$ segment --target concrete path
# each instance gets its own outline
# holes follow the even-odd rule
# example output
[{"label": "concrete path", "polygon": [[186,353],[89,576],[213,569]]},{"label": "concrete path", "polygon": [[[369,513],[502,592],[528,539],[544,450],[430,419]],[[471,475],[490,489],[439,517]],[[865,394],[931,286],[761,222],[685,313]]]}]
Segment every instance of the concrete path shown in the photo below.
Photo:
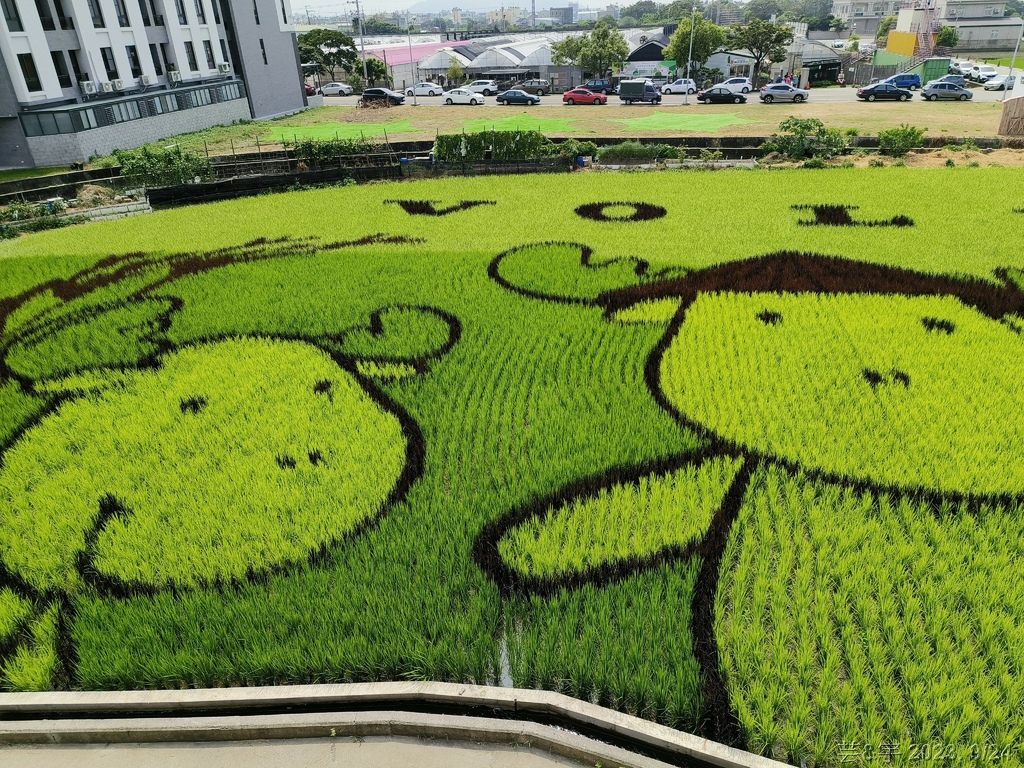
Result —
[{"label": "concrete path", "polygon": [[194,768],[315,768],[339,766],[346,768],[511,768],[581,768],[581,764],[553,756],[533,749],[416,739],[384,739],[371,737],[363,739],[349,738],[174,744],[44,745],[0,747],[0,767],[9,768]]}]

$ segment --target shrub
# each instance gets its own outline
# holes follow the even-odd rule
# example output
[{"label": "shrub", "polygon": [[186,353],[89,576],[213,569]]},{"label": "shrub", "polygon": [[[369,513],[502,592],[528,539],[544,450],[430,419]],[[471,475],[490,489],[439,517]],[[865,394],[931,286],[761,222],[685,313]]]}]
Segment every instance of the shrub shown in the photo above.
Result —
[{"label": "shrub", "polygon": [[436,138],[434,148],[435,159],[440,162],[456,163],[463,162],[477,162],[488,159],[508,161],[537,159],[546,155],[549,142],[543,134],[537,131],[486,131],[474,134],[455,134],[441,135]]},{"label": "shrub", "polygon": [[868,162],[869,167],[876,168],[880,168],[885,167],[884,161],[878,158],[871,158]]},{"label": "shrub", "polygon": [[147,146],[133,150],[119,150],[114,152],[114,156],[120,165],[122,176],[147,187],[170,186],[192,182],[195,178],[206,179],[212,178],[213,172],[208,159],[200,154],[177,147],[170,149],[152,149]]},{"label": "shrub", "polygon": [[664,144],[646,144],[633,140],[623,142],[619,144],[602,147],[598,152],[597,157],[600,162],[647,162],[678,158],[679,150],[675,147]]},{"label": "shrub", "polygon": [[952,168],[956,167],[956,165],[953,159],[949,158],[950,159],[947,159],[945,163],[946,167]]},{"label": "shrub", "polygon": [[369,153],[377,149],[377,145],[363,137],[356,139],[331,139],[327,140],[305,139],[298,141],[294,147],[295,156],[298,160],[322,165],[329,163],[343,156],[352,156]]},{"label": "shrub", "polygon": [[813,118],[805,119],[791,117],[781,123],[779,127],[781,134],[774,134],[770,140],[762,144],[760,148],[762,153],[778,152],[791,160],[801,160],[812,157],[824,159],[829,159],[843,152],[847,143],[838,129],[828,128],[819,120]]},{"label": "shrub", "polygon": [[591,141],[580,141],[574,138],[570,138],[558,144],[551,143],[548,150],[549,154],[567,158],[586,157],[593,157],[597,155],[599,150],[596,144]]},{"label": "shrub", "polygon": [[910,150],[921,146],[924,134],[923,130],[903,123],[900,127],[880,131],[878,135],[879,143],[879,150],[881,154],[896,157],[901,157],[907,154]]}]

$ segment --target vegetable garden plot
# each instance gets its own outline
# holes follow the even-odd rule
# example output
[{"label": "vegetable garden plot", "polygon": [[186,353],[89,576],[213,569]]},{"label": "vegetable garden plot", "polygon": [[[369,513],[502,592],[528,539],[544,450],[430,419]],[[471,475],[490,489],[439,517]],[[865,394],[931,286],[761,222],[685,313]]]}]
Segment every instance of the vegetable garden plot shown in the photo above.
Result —
[{"label": "vegetable garden plot", "polygon": [[[1,247],[0,336],[0,673],[7,688],[110,688],[423,678],[548,687],[807,765],[838,765],[860,744],[854,764],[910,763],[937,743],[953,763],[1021,763],[1024,582],[1021,572],[1024,433],[1016,416],[1024,402],[1021,219],[1009,208],[983,211],[953,234],[933,208],[912,202],[1014,181],[1005,171],[924,172],[664,175],[655,190],[643,176],[438,181],[292,194],[167,212],[140,219],[34,236]],[[763,225],[708,237],[706,210],[735,199],[757,200]]]}]

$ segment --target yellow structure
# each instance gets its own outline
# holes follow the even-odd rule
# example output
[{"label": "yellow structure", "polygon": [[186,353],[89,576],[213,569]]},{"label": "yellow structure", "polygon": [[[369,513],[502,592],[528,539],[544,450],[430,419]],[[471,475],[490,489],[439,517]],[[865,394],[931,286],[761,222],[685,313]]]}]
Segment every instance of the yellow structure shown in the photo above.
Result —
[{"label": "yellow structure", "polygon": [[887,52],[911,57],[915,54],[918,38],[916,33],[889,31],[886,47]]}]

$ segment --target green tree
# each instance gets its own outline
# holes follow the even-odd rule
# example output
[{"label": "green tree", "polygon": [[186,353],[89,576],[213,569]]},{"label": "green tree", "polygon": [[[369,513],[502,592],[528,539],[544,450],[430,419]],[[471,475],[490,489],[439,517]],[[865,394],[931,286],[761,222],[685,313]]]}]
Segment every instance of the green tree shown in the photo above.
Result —
[{"label": "green tree", "polygon": [[363,24],[363,30],[365,34],[400,34],[404,32],[401,28],[390,22],[383,14],[376,14],[366,19]]},{"label": "green tree", "polygon": [[754,59],[753,85],[757,89],[759,76],[764,65],[768,62],[780,62],[785,60],[787,46],[791,44],[794,37],[793,32],[770,22],[759,19],[753,19],[745,26],[733,25],[728,34],[728,43],[730,47],[749,50]]},{"label": "green tree", "polygon": [[658,22],[658,16],[652,13],[648,13],[643,15],[640,19],[640,24],[643,26],[655,26]]},{"label": "green tree", "polygon": [[710,56],[723,47],[726,41],[726,30],[699,15],[682,19],[668,46],[663,51],[664,60],[674,60],[677,64],[677,71],[682,77],[687,71],[686,64],[690,49],[691,23],[693,28],[693,38],[692,57],[689,61],[689,70],[692,75],[702,68]]},{"label": "green tree", "polygon": [[640,0],[633,4],[622,8],[620,15],[629,17],[640,18],[646,13],[657,14],[660,8],[659,4],[650,0]]},{"label": "green tree", "polygon": [[376,86],[378,80],[386,84],[388,81],[388,75],[387,68],[383,61],[374,57],[366,57],[367,80],[370,86]]},{"label": "green tree", "polygon": [[859,51],[860,45],[860,36],[855,34],[851,34],[849,38],[848,49],[853,52]]},{"label": "green tree", "polygon": [[659,18],[667,22],[678,23],[681,19],[686,18],[693,14],[695,8],[700,9],[700,3],[695,0],[676,0],[661,9],[659,13]]},{"label": "green tree", "polygon": [[[569,36],[558,42],[551,44],[552,63],[558,66],[563,66],[567,65],[573,68],[578,68],[580,59],[587,36]],[[572,73],[570,73],[570,83],[572,83]]]},{"label": "green tree", "polygon": [[452,59],[447,70],[446,77],[449,84],[450,85],[460,84],[465,76],[464,70],[462,68],[454,59]]},{"label": "green tree", "polygon": [[447,31],[447,24],[446,20],[440,17],[435,17],[430,23],[431,28],[436,28],[442,33]]},{"label": "green tree", "polygon": [[614,17],[610,15],[608,15],[601,18],[600,21],[605,22],[608,26],[613,28],[617,27],[618,23]]},{"label": "green tree", "polygon": [[621,63],[629,54],[629,46],[622,34],[616,29],[603,22],[598,22],[586,38],[580,54],[580,65],[585,71],[589,71],[596,77],[604,77],[613,65]]},{"label": "green tree", "polygon": [[353,71],[358,61],[358,56],[353,38],[336,30],[326,29],[315,29],[299,35],[297,41],[303,63],[316,64],[319,72],[327,72],[332,79],[338,79],[337,70]]},{"label": "green tree", "polygon": [[621,15],[618,21],[618,28],[629,28],[639,26],[639,20],[634,17],[629,16]]},{"label": "green tree", "polygon": [[878,30],[876,34],[877,39],[884,39],[892,27],[894,27],[897,22],[897,16],[893,15],[894,16],[887,16],[881,19]]},{"label": "green tree", "polygon": [[937,45],[941,47],[947,47],[951,48],[957,45],[960,37],[957,29],[951,26],[942,26],[937,37]]},{"label": "green tree", "polygon": [[773,16],[778,17],[782,12],[782,7],[777,0],[750,0],[744,8],[744,16],[746,20],[756,18],[764,20],[769,20]]}]

